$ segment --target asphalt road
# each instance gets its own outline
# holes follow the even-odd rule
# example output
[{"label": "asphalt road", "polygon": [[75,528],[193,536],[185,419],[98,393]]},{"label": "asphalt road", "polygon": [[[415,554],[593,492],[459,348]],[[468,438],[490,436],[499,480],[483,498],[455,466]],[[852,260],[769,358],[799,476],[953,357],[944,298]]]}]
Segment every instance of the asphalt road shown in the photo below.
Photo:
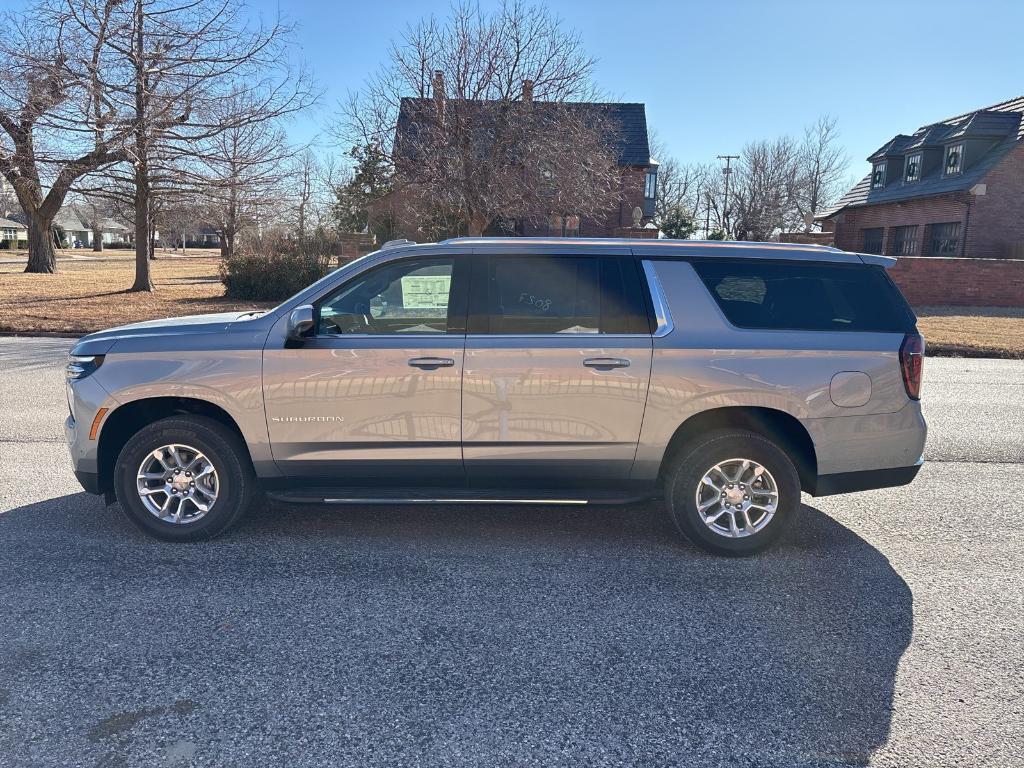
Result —
[{"label": "asphalt road", "polygon": [[199,545],[169,545],[147,539],[98,499],[80,492],[71,474],[60,426],[66,408],[60,375],[66,340],[0,340],[0,766],[320,765],[523,766],[531,765],[840,766],[1020,766],[1024,749],[1024,524],[1024,362],[928,359],[924,399],[931,428],[925,468],[912,487],[807,501],[795,530],[773,551],[748,560],[719,560],[676,540],[659,508],[296,508],[263,511],[221,540]]}]

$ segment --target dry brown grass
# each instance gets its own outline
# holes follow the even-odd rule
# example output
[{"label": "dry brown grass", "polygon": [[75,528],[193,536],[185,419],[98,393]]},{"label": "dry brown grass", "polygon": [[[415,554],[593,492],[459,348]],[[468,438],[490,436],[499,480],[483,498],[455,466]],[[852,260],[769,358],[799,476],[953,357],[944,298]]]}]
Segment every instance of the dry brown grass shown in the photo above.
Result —
[{"label": "dry brown grass", "polygon": [[[90,261],[60,260],[58,275],[25,275],[22,264],[0,264],[0,332],[44,332],[76,335],[132,322],[172,316],[270,307],[269,303],[239,302],[225,299],[218,275],[218,257],[177,258],[162,256],[152,263],[156,291],[152,294],[126,292],[134,279],[134,264],[129,254],[107,253],[116,260]],[[1024,358],[1024,309],[976,309],[932,307],[918,309],[919,327],[926,337],[930,353]]]},{"label": "dry brown grass", "polygon": [[152,262],[152,275],[156,290],[153,294],[127,292],[134,280],[134,262],[127,259],[112,261],[59,261],[57,275],[23,274],[24,264],[0,264],[0,332],[44,332],[77,335],[128,323],[173,316],[270,307],[268,303],[241,302],[225,299],[218,275],[219,258],[174,258],[163,256]]},{"label": "dry brown grass", "polygon": [[1024,358],[1024,308],[974,308],[952,307],[925,307],[916,310],[919,329],[926,339],[929,352],[933,354],[996,357]]}]

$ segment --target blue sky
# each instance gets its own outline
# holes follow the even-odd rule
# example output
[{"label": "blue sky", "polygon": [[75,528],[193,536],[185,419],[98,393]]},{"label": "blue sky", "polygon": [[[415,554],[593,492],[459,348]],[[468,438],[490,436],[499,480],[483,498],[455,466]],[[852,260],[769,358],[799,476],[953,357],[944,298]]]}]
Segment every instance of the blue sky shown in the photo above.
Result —
[{"label": "blue sky", "polygon": [[[681,161],[710,161],[718,154],[735,154],[747,140],[787,133],[798,134],[822,112],[836,117],[856,175],[867,171],[865,157],[895,133],[912,131],[922,124],[1024,94],[1024,57],[1020,38],[1024,23],[1024,3],[996,0],[853,2],[764,2],[719,0],[711,2],[646,2],[551,0],[547,5],[580,34],[589,52],[598,59],[596,74],[599,84],[617,99],[646,102],[649,124]],[[349,89],[353,89],[385,57],[388,43],[406,24],[432,12],[444,16],[450,3],[425,1],[335,2],[331,0],[295,0],[280,7],[299,24],[304,54],[327,90],[326,110]],[[260,0],[258,6],[271,13],[278,4]]]},{"label": "blue sky", "polygon": [[[596,80],[613,98],[646,103],[649,123],[677,158],[689,162],[713,161],[717,154],[735,154],[748,140],[797,133],[824,112],[836,117],[856,175],[867,171],[866,156],[897,132],[910,132],[919,125],[1024,94],[1024,57],[1020,38],[1024,23],[1024,3],[1019,0],[894,0],[875,2],[713,0],[697,2],[549,0],[548,6],[581,36],[589,52],[598,59]],[[249,0],[255,12],[272,16],[279,8],[298,24],[302,53],[327,91],[321,111],[294,124],[291,131],[297,140],[306,140],[330,117],[337,100],[360,83],[385,57],[389,41],[407,25],[432,12],[443,17],[451,5],[447,0],[376,0],[356,2],[333,0]]]}]

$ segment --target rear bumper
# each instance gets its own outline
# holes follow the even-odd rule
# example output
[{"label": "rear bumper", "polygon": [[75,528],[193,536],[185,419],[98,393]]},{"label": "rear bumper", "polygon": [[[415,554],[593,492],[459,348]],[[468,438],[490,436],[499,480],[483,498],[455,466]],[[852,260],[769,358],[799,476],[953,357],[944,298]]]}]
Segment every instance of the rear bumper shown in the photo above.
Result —
[{"label": "rear bumper", "polygon": [[915,479],[923,464],[923,458],[912,466],[849,472],[823,475],[818,476],[812,496],[823,496],[907,485]]}]

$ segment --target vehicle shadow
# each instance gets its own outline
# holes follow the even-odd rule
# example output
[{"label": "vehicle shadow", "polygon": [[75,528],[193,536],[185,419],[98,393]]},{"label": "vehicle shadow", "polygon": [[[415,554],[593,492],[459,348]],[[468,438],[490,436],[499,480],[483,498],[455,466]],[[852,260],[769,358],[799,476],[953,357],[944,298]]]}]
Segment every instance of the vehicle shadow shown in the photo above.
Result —
[{"label": "vehicle shadow", "polygon": [[[796,526],[773,550],[750,559],[718,559],[677,540],[658,505],[592,508],[270,507],[255,513],[235,531],[214,542],[173,546],[147,539],[94,497],[79,493],[0,513],[0,562],[7,573],[0,611],[16,623],[34,586],[32,620],[0,642],[0,673],[7,677],[9,707],[18,700],[20,687],[46,685],[12,662],[22,644],[34,642],[89,673],[96,712],[123,696],[140,698],[132,676],[147,680],[140,702],[154,711],[185,691],[198,705],[189,716],[189,740],[211,761],[232,762],[221,728],[270,729],[284,750],[291,743],[326,762],[456,764],[594,764],[810,766],[861,765],[888,739],[896,669],[912,635],[912,595],[906,583],[874,546],[811,506],[803,506]],[[133,635],[147,637],[146,653],[103,654],[94,651]],[[87,646],[53,647],[52,635],[90,636]],[[189,644],[187,674],[173,649]],[[342,746],[330,735],[343,726],[348,735]],[[60,711],[35,713],[60,724]],[[81,722],[81,702],[66,717]],[[232,626],[224,635],[208,627]],[[131,757],[131,740],[119,745]]]}]

